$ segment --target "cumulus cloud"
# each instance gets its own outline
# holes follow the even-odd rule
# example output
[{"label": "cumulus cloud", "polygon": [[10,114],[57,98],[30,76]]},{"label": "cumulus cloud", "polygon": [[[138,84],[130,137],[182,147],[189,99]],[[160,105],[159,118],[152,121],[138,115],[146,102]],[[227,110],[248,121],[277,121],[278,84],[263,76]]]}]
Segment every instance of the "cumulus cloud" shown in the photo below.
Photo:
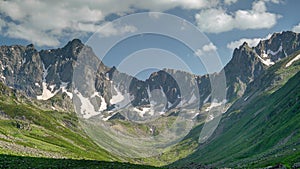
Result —
[{"label": "cumulus cloud", "polygon": [[295,33],[300,33],[300,22],[297,26],[296,24],[292,29],[292,31],[297,32]]},{"label": "cumulus cloud", "polygon": [[196,56],[202,56],[208,53],[214,52],[218,49],[217,48],[213,43],[210,43],[203,46],[203,47],[196,50],[195,53]]},{"label": "cumulus cloud", "polygon": [[251,47],[253,47],[257,46],[260,41],[263,40],[269,39],[271,36],[271,34],[269,34],[264,38],[251,38],[253,39],[247,38],[243,38],[236,41],[231,42],[227,44],[227,48],[234,50],[234,49],[239,47],[240,46],[245,42]]},{"label": "cumulus cloud", "polygon": [[281,16],[274,13],[267,12],[266,3],[265,1],[255,1],[252,5],[252,10],[238,10],[232,13],[229,13],[225,10],[221,8],[215,8],[205,9],[196,14],[195,18],[197,26],[203,31],[209,33],[219,33],[229,31],[235,29],[245,30],[250,29],[254,29],[271,28],[276,24],[277,20]]},{"label": "cumulus cloud", "polygon": [[137,31],[137,28],[131,25],[119,26],[116,25],[111,22],[109,22],[103,25],[104,26],[99,26],[98,31],[97,31],[101,36],[106,37],[121,35],[127,33],[131,33]]},{"label": "cumulus cloud", "polygon": [[[199,9],[217,6],[219,0],[184,0],[155,0],[151,1],[129,0],[124,1],[112,0],[105,0],[99,1],[93,0],[79,1],[81,0],[67,1],[63,2],[56,0],[51,1],[33,0],[24,1],[20,0],[14,0],[10,1],[0,1],[0,15],[6,17],[7,27],[6,31],[1,34],[11,37],[24,39],[41,46],[59,46],[59,40],[63,38],[72,38],[75,36],[85,36],[89,33],[92,33],[100,29],[102,24],[108,22],[104,19],[111,14],[116,14],[120,16],[131,13],[138,9],[153,11],[163,11],[177,7],[185,9]],[[121,33],[124,31],[134,31],[134,28],[128,25],[123,29],[118,30],[111,26],[111,30],[105,30],[104,35],[115,35]],[[0,22],[0,31],[4,24]]]}]

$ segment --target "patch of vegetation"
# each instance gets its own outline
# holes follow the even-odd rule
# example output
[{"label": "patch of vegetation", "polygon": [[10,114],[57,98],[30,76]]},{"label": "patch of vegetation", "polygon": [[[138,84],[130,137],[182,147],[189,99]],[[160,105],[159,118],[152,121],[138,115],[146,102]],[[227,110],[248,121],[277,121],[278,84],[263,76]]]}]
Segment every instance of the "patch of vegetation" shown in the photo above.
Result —
[{"label": "patch of vegetation", "polygon": [[129,169],[127,168],[136,169],[154,169],[158,167],[141,165],[137,165],[128,163],[114,162],[108,162],[91,160],[87,160],[79,159],[81,160],[63,159],[58,159],[42,158],[26,157],[16,156],[4,155],[0,155],[0,168],[13,169],[23,169],[34,168],[38,169],[59,168],[65,168],[80,169],[84,168],[95,169]]}]

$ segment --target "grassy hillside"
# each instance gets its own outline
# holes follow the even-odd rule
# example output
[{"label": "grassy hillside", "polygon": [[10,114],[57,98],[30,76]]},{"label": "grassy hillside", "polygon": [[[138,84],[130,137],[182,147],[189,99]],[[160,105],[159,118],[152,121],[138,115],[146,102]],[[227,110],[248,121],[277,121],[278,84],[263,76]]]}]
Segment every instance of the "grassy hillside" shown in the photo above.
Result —
[{"label": "grassy hillside", "polygon": [[[264,77],[272,76],[275,77],[276,73],[281,71],[280,75],[285,74],[275,85],[263,86],[258,87],[268,90],[253,98],[248,103],[241,106],[233,106],[237,109],[231,109],[224,115],[220,125],[215,133],[214,138],[208,142],[198,147],[197,151],[186,158],[173,164],[176,165],[182,165],[191,161],[203,164],[210,164],[219,167],[241,167],[254,168],[275,165],[279,163],[284,164],[291,167],[295,163],[300,162],[300,82],[299,62],[293,66],[284,70],[283,66],[286,61],[279,65],[269,70],[268,74],[264,75]],[[243,101],[241,98],[239,104]],[[269,73],[274,71],[274,74]],[[293,76],[297,72],[297,74]]]},{"label": "grassy hillside", "polygon": [[99,147],[90,139],[86,135],[78,126],[77,116],[73,113],[63,112],[51,110],[43,110],[33,103],[34,102],[26,98],[14,90],[9,88],[2,84],[0,84],[0,153],[4,154],[28,156],[41,157],[62,158],[87,159],[107,160],[114,161],[118,159]]},{"label": "grassy hillside", "polygon": [[62,159],[44,158],[28,157],[14,156],[4,155],[0,155],[0,168],[4,168],[8,169],[9,168],[14,169],[19,168],[17,169],[37,168],[41,169],[58,168],[65,168],[80,169],[84,168],[95,169],[116,169],[114,168],[127,169],[129,168],[134,169],[153,169],[158,167],[147,166],[143,165],[137,165],[128,163],[114,162],[97,161],[93,160],[84,160]]}]

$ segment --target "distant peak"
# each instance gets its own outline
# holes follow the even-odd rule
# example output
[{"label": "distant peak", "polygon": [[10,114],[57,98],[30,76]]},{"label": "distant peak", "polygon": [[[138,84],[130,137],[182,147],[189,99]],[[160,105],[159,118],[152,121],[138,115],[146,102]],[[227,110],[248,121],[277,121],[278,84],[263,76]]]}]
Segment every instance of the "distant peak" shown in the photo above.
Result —
[{"label": "distant peak", "polygon": [[248,47],[249,46],[247,42],[245,41],[242,45],[242,47]]},{"label": "distant peak", "polygon": [[82,44],[81,40],[79,39],[74,39],[70,42],[73,43],[78,44]]},{"label": "distant peak", "polygon": [[80,39],[74,39],[71,41],[69,41],[65,47],[70,47],[83,46],[84,45],[81,41]]},{"label": "distant peak", "polygon": [[25,47],[27,48],[35,48],[33,44],[30,44]]}]

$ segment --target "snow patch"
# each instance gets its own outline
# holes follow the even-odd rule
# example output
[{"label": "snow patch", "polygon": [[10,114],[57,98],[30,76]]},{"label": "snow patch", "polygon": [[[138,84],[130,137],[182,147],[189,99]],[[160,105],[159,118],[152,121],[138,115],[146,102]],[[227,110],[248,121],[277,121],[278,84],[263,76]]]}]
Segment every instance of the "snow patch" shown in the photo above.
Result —
[{"label": "snow patch", "polygon": [[300,59],[300,54],[298,55],[292,59],[292,60],[287,63],[285,67],[288,67],[294,63],[292,62],[294,62]]},{"label": "snow patch", "polygon": [[26,58],[24,57],[22,61],[22,64],[25,64],[26,62]]},{"label": "snow patch", "polygon": [[[151,108],[145,107],[141,109],[143,110],[141,110],[137,108],[135,106],[133,110],[138,113],[141,117],[143,117],[145,113],[150,112]],[[152,112],[152,114],[153,114],[153,113]]]},{"label": "snow patch", "polygon": [[114,86],[114,89],[117,93],[117,95],[112,96],[111,100],[110,98],[110,103],[113,104],[119,103],[120,102],[124,100],[124,97],[120,91]]},{"label": "snow patch", "polygon": [[263,51],[262,56],[262,58],[267,58],[268,56],[269,55],[264,52],[266,51]]},{"label": "snow patch", "polygon": [[52,90],[50,91],[53,92],[55,87],[57,86],[54,84],[52,85],[51,85],[48,87]]},{"label": "snow patch", "polygon": [[111,100],[110,98],[110,103],[113,104],[115,104],[122,101],[124,98],[124,97],[120,91],[115,87],[114,88],[117,93],[117,95],[112,96]]},{"label": "snow patch", "polygon": [[35,86],[40,87],[41,87],[39,83],[38,84],[36,81]]},{"label": "snow patch", "polygon": [[74,91],[75,93],[78,97],[79,98],[81,103],[80,112],[83,116],[83,118],[89,119],[88,118],[101,114],[100,113],[102,112],[96,111],[95,110],[94,106],[90,101],[90,99],[85,97],[76,89]]},{"label": "snow patch", "polygon": [[42,95],[38,96],[37,97],[38,100],[47,100],[53,97],[59,90],[57,90],[52,93],[52,91],[51,91],[47,88],[47,84],[46,82],[42,82],[42,86],[43,90]]},{"label": "snow patch", "polygon": [[101,101],[99,111],[103,111],[107,109],[107,103],[106,103],[104,98],[100,95],[99,96],[99,92],[95,92],[90,96],[92,97],[90,98],[99,97]]},{"label": "snow patch", "polygon": [[[258,55],[257,55],[261,62],[266,65],[269,66],[271,66],[275,64],[275,63],[270,60],[272,59],[267,59],[265,60],[261,57]],[[264,56],[263,55],[263,57],[264,57]]]},{"label": "snow patch", "polygon": [[[102,117],[102,120],[105,121],[109,120],[112,116],[113,116],[118,112],[114,112],[116,113],[113,113],[110,115],[106,117]],[[111,113],[111,111],[108,112]]]},{"label": "snow patch", "polygon": [[104,98],[101,96],[100,97],[101,101],[99,111],[103,111],[107,109],[107,103],[106,103]]},{"label": "snow patch", "polygon": [[221,105],[226,103],[226,100],[221,101],[223,102],[217,102],[213,101],[210,105],[210,106],[205,109],[205,111],[209,111],[215,107],[221,106]]},{"label": "snow patch", "polygon": [[201,113],[197,113],[191,118],[194,119]]}]

